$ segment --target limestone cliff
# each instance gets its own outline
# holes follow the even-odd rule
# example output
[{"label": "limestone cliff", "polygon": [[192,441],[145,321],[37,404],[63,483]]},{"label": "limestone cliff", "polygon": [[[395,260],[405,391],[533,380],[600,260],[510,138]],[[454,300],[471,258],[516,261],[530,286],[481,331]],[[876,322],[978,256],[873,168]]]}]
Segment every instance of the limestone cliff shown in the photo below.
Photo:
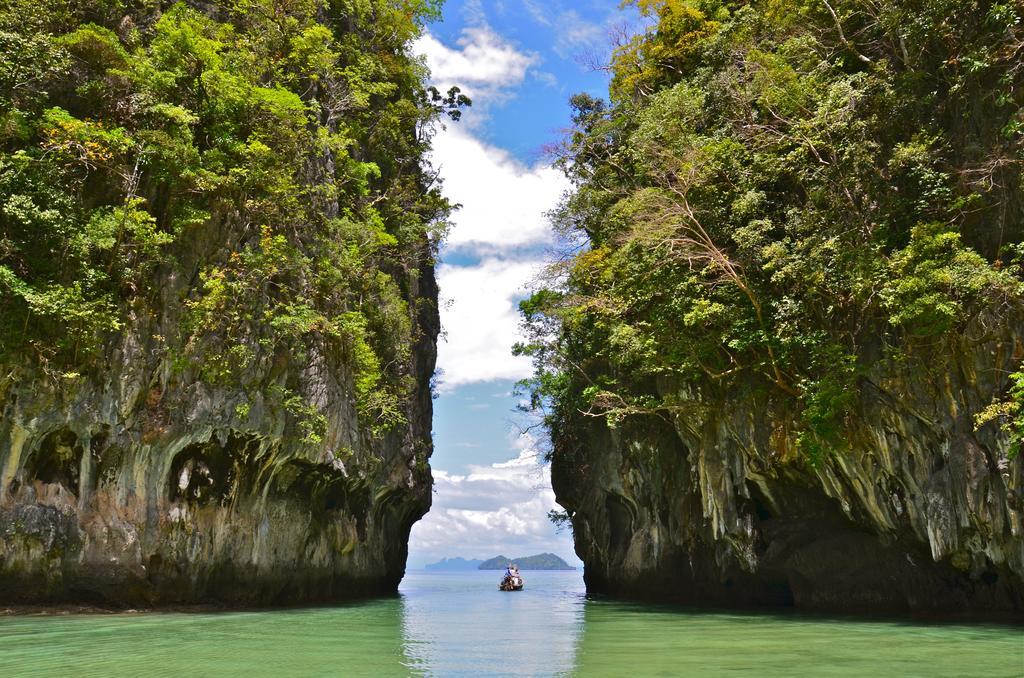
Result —
[{"label": "limestone cliff", "polygon": [[[0,444],[0,601],[29,603],[70,601],[122,605],[209,603],[257,605],[326,601],[395,590],[404,572],[409,530],[430,506],[431,403],[428,382],[433,371],[437,322],[432,312],[422,318],[425,335],[412,358],[417,390],[405,409],[409,424],[376,439],[357,419],[351,372],[343,355],[315,348],[301,363],[280,355],[252,368],[271,383],[298,383],[297,391],[321,408],[328,420],[321,445],[305,445],[287,409],[245,390],[213,387],[170,370],[153,338],[171,318],[145,317],[108,353],[106,367],[96,378],[53,384],[19,367],[7,365],[0,400],[3,405]],[[429,267],[415,293],[429,299],[436,294]]]},{"label": "limestone cliff", "polygon": [[848,430],[850,450],[831,455],[816,469],[793,457],[792,415],[755,393],[739,393],[729,401],[710,402],[663,382],[658,388],[692,404],[689,414],[635,417],[613,430],[603,420],[578,417],[557,441],[552,475],[558,501],[571,512],[577,552],[585,564],[587,587],[594,592],[699,604],[792,606],[807,610],[903,613],[969,613],[985,616],[1012,616],[1024,613],[1024,464],[1019,456],[1009,460],[1007,439],[992,425],[975,430],[972,416],[1002,391],[1007,374],[1020,358],[1024,322],[1019,312],[1006,316],[1003,333],[968,332],[964,338],[911,365],[882,363],[860,381],[856,414]]},{"label": "limestone cliff", "polygon": [[[651,25],[613,54],[608,101],[583,94],[573,97],[573,128],[556,152],[575,190],[552,217],[581,246],[553,263],[546,287],[521,304],[529,339],[519,349],[536,361],[530,401],[551,433],[555,494],[570,514],[590,591],[714,604],[757,604],[849,612],[1024,614],[1021,445],[1024,441],[1024,276],[1019,71],[1013,69],[1021,16],[958,0],[925,7],[882,0],[870,17],[852,0],[812,5],[710,1],[696,9],[673,2],[640,3]],[[991,57],[975,71],[950,69],[978,52]],[[914,38],[892,28],[914,25]]]},{"label": "limestone cliff", "polygon": [[426,3],[361,3],[69,3],[58,0],[41,10],[19,0],[0,10],[7,61],[21,65],[22,80],[0,83],[0,603],[187,604],[274,605],[327,601],[395,591],[404,571],[410,527],[431,505],[431,386],[439,327],[431,230],[449,210],[425,161],[431,127],[447,102],[426,96],[422,70],[408,50],[430,10]]}]

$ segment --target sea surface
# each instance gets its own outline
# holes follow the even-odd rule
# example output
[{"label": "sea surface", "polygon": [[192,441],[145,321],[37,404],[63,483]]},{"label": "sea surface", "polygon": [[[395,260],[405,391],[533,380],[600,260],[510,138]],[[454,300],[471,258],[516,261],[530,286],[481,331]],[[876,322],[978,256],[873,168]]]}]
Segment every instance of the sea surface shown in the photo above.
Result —
[{"label": "sea surface", "polygon": [[397,597],[333,607],[265,612],[15,616],[0,617],[0,676],[242,676],[249,678],[277,676],[796,676],[923,676],[1024,677],[1024,628],[993,625],[935,625],[758,614],[722,614],[586,599],[580,572],[524,572],[526,589],[509,594],[497,590],[500,572],[408,573]]}]

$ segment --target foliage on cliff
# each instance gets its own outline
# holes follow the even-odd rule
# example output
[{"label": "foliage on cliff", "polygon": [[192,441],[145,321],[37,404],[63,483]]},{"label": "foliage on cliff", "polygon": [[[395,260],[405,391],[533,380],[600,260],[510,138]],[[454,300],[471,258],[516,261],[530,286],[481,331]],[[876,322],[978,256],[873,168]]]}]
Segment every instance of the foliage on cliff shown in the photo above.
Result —
[{"label": "foliage on cliff", "polygon": [[[558,162],[578,188],[555,215],[556,226],[576,246],[554,269],[558,282],[521,304],[530,340],[518,350],[535,358],[536,376],[526,384],[557,438],[562,421],[581,412],[614,420],[634,413],[681,412],[747,388],[761,392],[798,415],[797,448],[812,461],[842,446],[843,427],[872,367],[880,361],[921,360],[922,369],[940,369],[954,338],[969,326],[996,331],[1022,299],[1024,103],[1024,17],[1018,4],[980,0],[896,1],[804,0],[634,0],[648,28],[617,46],[611,64],[610,102],[579,94],[572,99],[575,127],[558,149]],[[979,426],[1002,420],[1019,434],[1021,388],[1006,375],[1007,401],[994,404]]]},{"label": "foliage on cliff", "polygon": [[[159,338],[176,370],[196,369],[211,383],[238,382],[254,360],[300,359],[312,341],[327,342],[351,358],[360,413],[383,429],[401,420],[400,403],[411,387],[406,365],[417,334],[409,284],[430,261],[449,209],[423,159],[434,120],[468,102],[455,92],[446,97],[423,87],[424,67],[409,54],[409,43],[439,11],[438,0],[233,0],[216,4],[153,0],[10,0],[0,14],[0,362],[28,362],[67,379],[99,369],[103,354],[137,318],[170,314],[179,333]],[[282,403],[307,421],[308,435],[316,438],[317,414],[283,389]],[[159,285],[186,277],[179,299],[165,300]]]}]

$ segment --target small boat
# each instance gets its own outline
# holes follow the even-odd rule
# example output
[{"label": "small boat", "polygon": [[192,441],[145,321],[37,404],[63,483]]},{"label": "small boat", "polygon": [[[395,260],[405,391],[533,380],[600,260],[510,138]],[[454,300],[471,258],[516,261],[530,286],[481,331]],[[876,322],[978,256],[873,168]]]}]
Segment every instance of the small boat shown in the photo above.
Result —
[{"label": "small boat", "polygon": [[499,586],[500,591],[519,591],[523,589],[524,581],[520,575],[516,574],[504,577]]}]

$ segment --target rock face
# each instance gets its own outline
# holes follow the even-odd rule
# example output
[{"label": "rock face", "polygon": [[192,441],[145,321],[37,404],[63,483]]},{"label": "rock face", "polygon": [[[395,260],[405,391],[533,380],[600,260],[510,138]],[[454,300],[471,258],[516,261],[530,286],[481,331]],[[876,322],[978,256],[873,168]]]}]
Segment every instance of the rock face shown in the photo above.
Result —
[{"label": "rock face", "polygon": [[[312,351],[301,364],[281,356],[260,361],[251,368],[269,380],[299,384],[297,391],[327,414],[326,433],[318,446],[303,444],[289,412],[259,395],[183,379],[169,368],[154,339],[174,317],[142,317],[111,354],[99,379],[78,378],[62,385],[8,366],[0,392],[0,600],[7,603],[82,602],[116,605],[211,603],[258,605],[324,601],[395,590],[404,572],[410,527],[430,506],[431,401],[428,383],[434,368],[437,311],[424,311],[420,320],[423,331],[411,365],[418,386],[406,410],[407,425],[376,439],[360,425],[354,406],[352,377],[344,355]],[[424,268],[415,297],[436,298],[431,268]]]},{"label": "rock face", "polygon": [[694,410],[669,417],[633,417],[613,430],[601,419],[578,417],[555,441],[552,476],[557,498],[572,516],[577,553],[584,562],[588,591],[613,595],[725,606],[792,606],[807,610],[925,614],[966,613],[987,617],[1024,616],[1024,466],[1020,457],[1008,459],[1008,443],[991,424],[974,431],[973,416],[1005,388],[1006,376],[1021,357],[1024,323],[1019,312],[1006,315],[1001,337],[968,332],[956,345],[935,347],[935,354],[903,365],[881,363],[861,383],[856,415],[847,424],[849,450],[835,453],[814,469],[793,459],[792,413],[779,410],[765,394],[744,393],[724,402],[708,402],[670,382],[657,385],[662,394],[686,395]]},{"label": "rock face", "polygon": [[[440,110],[424,97],[422,75],[409,50],[426,9],[389,3],[249,3],[239,7],[189,3],[81,4],[37,12],[22,2],[0,10],[0,23],[25,33],[11,43],[22,59],[33,44],[54,59],[31,58],[43,71],[25,87],[2,93],[35,122],[3,142],[1,201],[28,211],[1,210],[0,381],[0,603],[82,603],[108,605],[218,604],[256,606],[328,601],[394,591],[404,573],[410,527],[431,505],[431,386],[439,325],[430,227],[449,211],[425,164],[430,129]],[[89,140],[51,143],[60,130],[91,130]],[[48,299],[71,299],[64,307],[46,306]]]},{"label": "rock face", "polygon": [[[167,319],[139,317],[137,326],[111,354],[101,380],[55,385],[13,369],[4,379],[0,400],[4,406],[0,432],[0,599],[7,603],[79,601],[119,605],[206,603],[257,605],[323,601],[395,590],[404,572],[410,526],[430,508],[431,401],[428,382],[435,365],[436,312],[423,312],[423,334],[412,361],[418,388],[405,413],[409,424],[376,440],[359,424],[354,404],[352,379],[343,355],[312,352],[301,365],[279,357],[253,367],[272,379],[300,383],[299,392],[328,414],[327,431],[320,446],[302,445],[289,413],[257,394],[221,389],[179,378],[167,366],[153,340]],[[432,270],[424,269],[416,297],[435,298]],[[342,459],[331,450],[346,450]]]}]

